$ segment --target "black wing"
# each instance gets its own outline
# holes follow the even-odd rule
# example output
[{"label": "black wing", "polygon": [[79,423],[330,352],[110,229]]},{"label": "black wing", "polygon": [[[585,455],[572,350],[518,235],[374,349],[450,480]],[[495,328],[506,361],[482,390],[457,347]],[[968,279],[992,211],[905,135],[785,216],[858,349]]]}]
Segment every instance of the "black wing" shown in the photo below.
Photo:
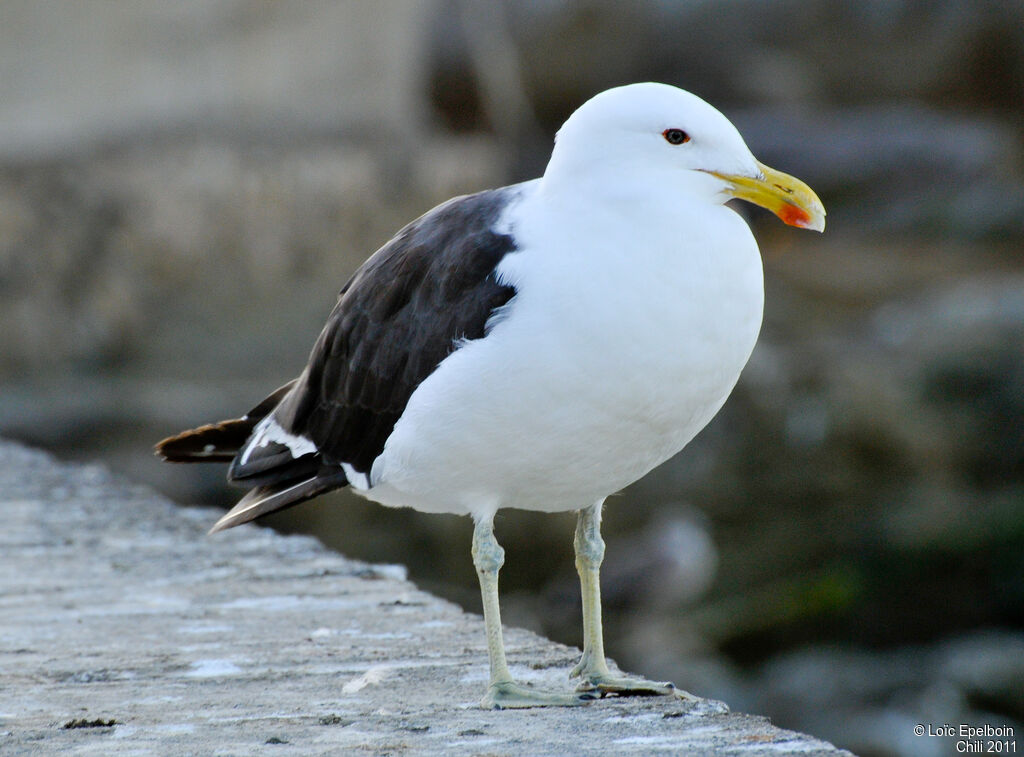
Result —
[{"label": "black wing", "polygon": [[[493,229],[503,210],[519,193],[514,189],[501,189],[453,199],[408,225],[366,262],[345,286],[301,376],[270,416],[287,434],[313,444],[316,451],[294,456],[287,445],[250,440],[237,457],[228,476],[235,482],[273,488],[275,497],[298,481],[331,481],[333,489],[345,482],[338,469],[343,462],[367,474],[416,387],[463,341],[484,337],[490,316],[514,296],[515,289],[498,281],[495,268],[503,257],[516,249],[513,237]],[[296,503],[290,499],[274,509]]]}]

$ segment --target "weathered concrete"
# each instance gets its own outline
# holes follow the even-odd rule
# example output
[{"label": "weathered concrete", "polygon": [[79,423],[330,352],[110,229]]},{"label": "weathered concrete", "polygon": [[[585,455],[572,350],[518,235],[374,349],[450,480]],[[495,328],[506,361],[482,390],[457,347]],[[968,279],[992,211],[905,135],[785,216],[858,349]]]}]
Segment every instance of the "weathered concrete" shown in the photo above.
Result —
[{"label": "weathered concrete", "polygon": [[[711,700],[694,706],[675,701],[607,699],[580,708],[497,712],[477,708],[487,675],[482,619],[421,591],[405,580],[403,567],[359,564],[327,551],[311,538],[281,535],[249,526],[208,539],[203,535],[215,512],[178,507],[145,488],[119,481],[99,467],[63,465],[42,453],[0,441],[0,671],[0,754],[248,754],[303,755],[349,753],[398,754],[772,754],[847,754],[811,737],[775,728],[762,718],[731,713]],[[536,685],[566,689],[565,673],[579,652],[521,630],[509,629],[506,640],[513,672]]]}]

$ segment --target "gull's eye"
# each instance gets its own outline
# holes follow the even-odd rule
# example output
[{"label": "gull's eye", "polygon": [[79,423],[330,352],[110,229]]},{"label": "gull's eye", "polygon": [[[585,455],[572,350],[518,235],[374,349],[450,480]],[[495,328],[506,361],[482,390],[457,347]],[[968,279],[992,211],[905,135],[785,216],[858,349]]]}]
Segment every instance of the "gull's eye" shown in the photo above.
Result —
[{"label": "gull's eye", "polygon": [[673,145],[679,145],[690,141],[690,136],[683,130],[676,128],[669,128],[662,133],[667,142]]}]

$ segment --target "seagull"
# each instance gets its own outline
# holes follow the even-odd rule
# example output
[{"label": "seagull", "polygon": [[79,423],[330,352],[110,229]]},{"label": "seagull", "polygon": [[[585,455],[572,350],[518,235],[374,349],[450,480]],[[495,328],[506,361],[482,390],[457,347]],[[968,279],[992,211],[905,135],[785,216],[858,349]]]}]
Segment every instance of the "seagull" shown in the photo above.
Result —
[{"label": "seagull", "polygon": [[[603,642],[599,571],[606,550],[600,529],[603,501],[680,451],[716,414],[731,392],[756,342],[763,314],[763,275],[759,250],[748,225],[726,202],[735,197],[769,209],[788,225],[824,231],[825,209],[806,183],[758,163],[729,119],[699,97],[668,84],[638,83],[603,91],[579,107],[558,131],[550,160],[540,179],[451,199],[408,224],[364,263],[343,288],[301,374],[243,416],[180,433],[157,443],[157,453],[170,462],[229,462],[228,479],[250,490],[210,531],[221,531],[345,486],[385,506],[467,515],[473,519],[472,556],[481,588],[490,670],[484,708],[574,705],[608,695],[684,695],[671,684],[618,675],[607,664]],[[569,692],[543,691],[515,681],[505,659],[497,581],[505,556],[492,527],[497,510],[509,507],[547,512],[578,511],[574,545],[582,595],[584,643],[581,659],[569,674],[581,682]]]}]

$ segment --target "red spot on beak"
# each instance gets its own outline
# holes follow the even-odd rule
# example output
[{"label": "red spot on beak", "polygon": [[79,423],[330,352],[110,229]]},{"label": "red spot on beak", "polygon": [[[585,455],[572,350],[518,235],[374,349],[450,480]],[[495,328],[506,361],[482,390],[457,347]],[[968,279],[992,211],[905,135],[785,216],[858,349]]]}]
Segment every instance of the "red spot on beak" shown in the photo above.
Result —
[{"label": "red spot on beak", "polygon": [[810,217],[808,213],[801,208],[785,203],[778,213],[779,217],[785,224],[802,228],[807,227]]}]

